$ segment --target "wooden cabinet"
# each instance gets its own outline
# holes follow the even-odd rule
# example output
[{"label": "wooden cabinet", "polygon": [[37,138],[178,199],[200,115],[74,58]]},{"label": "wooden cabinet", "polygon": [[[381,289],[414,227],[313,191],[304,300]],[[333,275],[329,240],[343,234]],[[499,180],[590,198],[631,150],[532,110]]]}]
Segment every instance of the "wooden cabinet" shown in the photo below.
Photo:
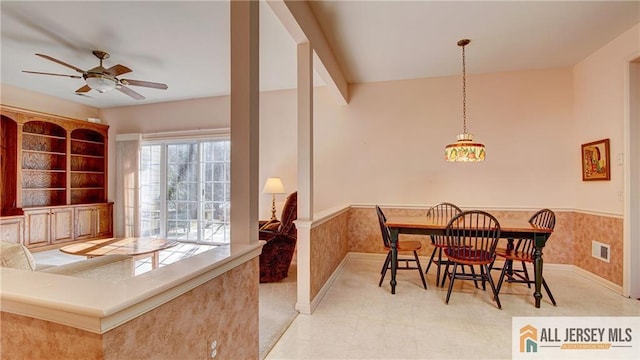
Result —
[{"label": "wooden cabinet", "polygon": [[24,243],[23,239],[24,233],[24,216],[13,216],[9,217],[0,218],[0,238],[4,241],[9,241],[17,243]]},{"label": "wooden cabinet", "polygon": [[10,107],[2,106],[0,112],[2,119],[2,146],[1,152],[3,174],[7,174],[0,184],[3,195],[0,215],[9,214],[15,209],[76,204],[103,203],[107,202],[107,182],[108,126],[79,120]]},{"label": "wooden cabinet", "polygon": [[85,239],[93,237],[95,233],[94,227],[95,223],[95,209],[92,207],[80,207],[75,209],[75,218],[76,222],[75,229],[75,239]]},{"label": "wooden cabinet", "polygon": [[112,204],[103,204],[95,206],[96,212],[96,237],[113,237],[113,208]]},{"label": "wooden cabinet", "polygon": [[51,218],[50,213],[50,209],[32,209],[24,211],[25,219],[25,230],[24,245],[30,248],[45,246],[50,245],[50,222]]},{"label": "wooden cabinet", "polygon": [[113,236],[112,225],[112,217],[113,209],[112,204],[100,204],[89,206],[81,206],[75,207],[75,239],[101,238]]},{"label": "wooden cabinet", "polygon": [[25,210],[25,231],[24,243],[26,247],[33,248],[47,246],[74,240],[73,232],[74,214],[72,207],[57,207],[55,208],[49,208],[31,209]]},{"label": "wooden cabinet", "polygon": [[59,208],[51,209],[51,243],[54,244],[61,243],[74,240],[74,209],[71,207]]},{"label": "wooden cabinet", "polygon": [[0,120],[0,193],[0,216],[22,215],[22,213],[17,207],[17,181],[18,177],[17,164],[17,123],[2,113]]},{"label": "wooden cabinet", "polygon": [[66,130],[60,126],[42,121],[29,121],[22,125],[22,156],[21,160],[22,186],[22,207],[58,205],[66,204]]},{"label": "wooden cabinet", "polygon": [[[107,203],[108,126],[85,121],[1,105],[0,110],[1,119],[0,136],[0,216],[3,226],[2,234],[11,232],[11,239],[22,242],[29,247],[47,246],[74,240],[112,236],[112,204]],[[23,214],[21,231],[15,221],[7,224],[9,230],[4,229],[5,219]]]},{"label": "wooden cabinet", "polygon": [[106,195],[105,178],[105,153],[106,147],[105,140],[105,136],[93,130],[87,129],[76,129],[71,134],[70,188],[71,194],[71,204],[77,204],[103,202]]},{"label": "wooden cabinet", "polygon": [[[29,248],[38,248],[56,245],[70,241],[112,237],[112,215],[113,203],[104,203],[103,204],[81,205],[35,208],[24,209],[24,236],[22,242]],[[11,230],[11,239],[15,238],[17,230]]]}]

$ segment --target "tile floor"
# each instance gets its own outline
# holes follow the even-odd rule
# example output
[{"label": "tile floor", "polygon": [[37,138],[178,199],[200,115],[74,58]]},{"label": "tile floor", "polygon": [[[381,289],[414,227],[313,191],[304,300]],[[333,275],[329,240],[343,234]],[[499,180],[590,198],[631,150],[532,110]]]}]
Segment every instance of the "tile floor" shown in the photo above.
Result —
[{"label": "tile floor", "polygon": [[288,277],[280,281],[271,283],[261,283],[259,287],[259,343],[260,359],[264,359],[268,353],[298,314],[295,305],[297,298],[297,263],[293,261],[289,270]]},{"label": "tile floor", "polygon": [[290,359],[511,359],[511,317],[516,316],[640,316],[640,301],[625,298],[573,272],[545,269],[545,277],[558,303],[556,308],[545,298],[538,310],[533,305],[532,291],[522,284],[504,284],[500,295],[503,309],[498,311],[487,292],[475,289],[471,281],[456,281],[449,305],[444,304],[446,289],[435,287],[434,274],[428,274],[428,291],[422,288],[419,276],[413,271],[399,271],[396,295],[391,295],[388,275],[382,287],[378,287],[379,270],[383,260],[351,256],[345,267],[312,315],[298,315],[267,356],[266,360]]}]

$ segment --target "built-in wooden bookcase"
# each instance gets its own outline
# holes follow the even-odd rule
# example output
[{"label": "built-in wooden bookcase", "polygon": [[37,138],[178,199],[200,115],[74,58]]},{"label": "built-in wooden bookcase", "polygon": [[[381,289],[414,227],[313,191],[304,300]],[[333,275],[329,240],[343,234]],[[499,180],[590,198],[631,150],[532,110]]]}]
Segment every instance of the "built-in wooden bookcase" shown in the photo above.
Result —
[{"label": "built-in wooden bookcase", "polygon": [[43,121],[28,121],[22,125],[22,207],[49,206],[66,205],[67,139],[67,131],[62,127],[56,124]]},{"label": "built-in wooden bookcase", "polygon": [[103,202],[106,194],[105,189],[105,137],[101,134],[93,130],[87,129],[77,129],[71,132],[71,141],[70,178],[71,204],[79,204]]},{"label": "built-in wooden bookcase", "polygon": [[1,105],[0,110],[1,119],[0,136],[0,223],[23,224],[24,236],[19,241],[30,247],[52,246],[61,242],[97,237],[112,237],[112,204],[107,202],[107,164],[108,126],[84,121]]},{"label": "built-in wooden bookcase", "polygon": [[0,216],[20,215],[21,213],[17,208],[17,165],[16,159],[18,158],[16,145],[17,141],[17,123],[8,117],[2,115],[0,119]]}]

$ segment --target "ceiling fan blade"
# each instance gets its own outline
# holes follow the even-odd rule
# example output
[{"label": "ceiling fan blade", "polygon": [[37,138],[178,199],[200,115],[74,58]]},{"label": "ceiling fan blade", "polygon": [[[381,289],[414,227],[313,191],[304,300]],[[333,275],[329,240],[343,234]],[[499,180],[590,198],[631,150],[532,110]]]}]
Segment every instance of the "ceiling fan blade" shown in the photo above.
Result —
[{"label": "ceiling fan blade", "polygon": [[66,63],[60,60],[59,60],[47,55],[36,53],[35,55],[39,56],[46,59],[57,63],[75,70],[80,73],[84,73],[85,71],[79,68],[72,65]]},{"label": "ceiling fan blade", "polygon": [[24,69],[22,72],[34,74],[52,75],[55,76],[69,77],[72,78],[79,79],[83,78],[81,76],[73,75],[60,74],[43,72],[28,71],[24,71]]},{"label": "ceiling fan blade", "polygon": [[119,64],[117,64],[104,71],[108,73],[113,76],[118,76],[132,71],[131,69],[123,65]]},{"label": "ceiling fan blade", "polygon": [[122,85],[117,87],[117,90],[135,99],[136,100],[141,100],[145,99],[145,97],[138,93]]},{"label": "ceiling fan blade", "polygon": [[75,91],[77,93],[75,94],[88,92],[91,90],[92,90],[88,85],[84,85],[84,86],[80,88]]},{"label": "ceiling fan blade", "polygon": [[140,86],[158,89],[166,90],[168,87],[166,84],[153,82],[136,80],[128,79],[121,79],[120,82],[124,85]]}]

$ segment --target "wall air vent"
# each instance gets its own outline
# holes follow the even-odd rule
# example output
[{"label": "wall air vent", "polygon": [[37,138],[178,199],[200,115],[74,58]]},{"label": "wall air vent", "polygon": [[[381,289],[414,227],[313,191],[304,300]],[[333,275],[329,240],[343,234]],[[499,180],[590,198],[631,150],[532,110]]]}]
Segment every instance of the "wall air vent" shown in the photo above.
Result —
[{"label": "wall air vent", "polygon": [[604,244],[594,240],[592,242],[592,255],[593,257],[606,262],[609,263],[610,261],[610,245]]}]

